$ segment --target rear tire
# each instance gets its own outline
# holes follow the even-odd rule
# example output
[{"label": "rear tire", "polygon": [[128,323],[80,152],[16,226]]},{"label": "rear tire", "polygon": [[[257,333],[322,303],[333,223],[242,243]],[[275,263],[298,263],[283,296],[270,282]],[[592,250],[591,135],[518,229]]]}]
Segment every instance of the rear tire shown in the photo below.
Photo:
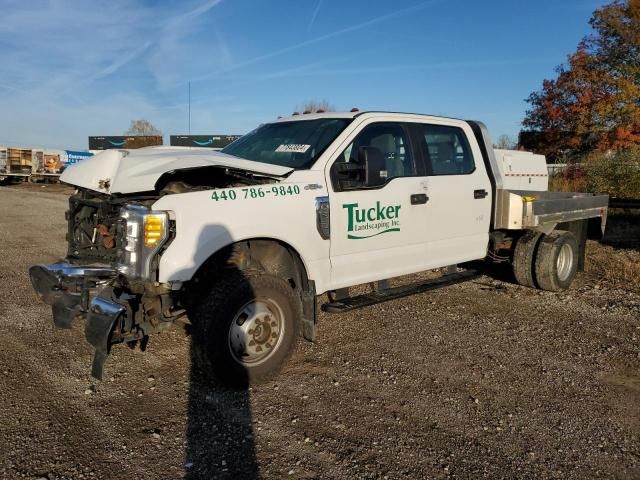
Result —
[{"label": "rear tire", "polygon": [[216,283],[196,310],[193,323],[194,327],[194,346],[203,350],[204,355],[199,355],[199,361],[207,360],[206,365],[218,380],[225,384],[239,388],[245,388],[252,384],[263,383],[276,376],[293,352],[299,333],[302,306],[300,298],[285,279],[269,275],[246,276],[238,271]]},{"label": "rear tire", "polygon": [[543,237],[537,249],[535,265],[535,278],[536,282],[541,289],[549,291],[560,291],[569,288],[576,275],[578,266],[578,245],[575,236],[569,232],[556,231]]},{"label": "rear tire", "polygon": [[536,288],[535,277],[534,272],[536,256],[536,249],[543,234],[533,231],[527,231],[517,240],[512,260],[513,272],[516,280],[520,285],[531,288]]}]

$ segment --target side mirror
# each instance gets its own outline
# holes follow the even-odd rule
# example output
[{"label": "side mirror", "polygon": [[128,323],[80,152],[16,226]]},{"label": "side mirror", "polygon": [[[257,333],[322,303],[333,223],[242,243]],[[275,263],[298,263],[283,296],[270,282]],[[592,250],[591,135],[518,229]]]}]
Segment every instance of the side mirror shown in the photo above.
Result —
[{"label": "side mirror", "polygon": [[380,150],[374,147],[360,147],[358,153],[358,162],[364,171],[364,185],[368,187],[373,187],[382,185],[386,182],[387,178],[386,162],[382,153]]}]

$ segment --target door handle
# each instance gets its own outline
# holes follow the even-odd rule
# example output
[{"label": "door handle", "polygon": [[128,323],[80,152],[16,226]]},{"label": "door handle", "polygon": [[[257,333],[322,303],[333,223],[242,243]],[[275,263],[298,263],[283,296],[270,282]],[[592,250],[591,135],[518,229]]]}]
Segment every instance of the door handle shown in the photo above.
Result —
[{"label": "door handle", "polygon": [[486,197],[487,197],[488,193],[485,189],[476,189],[478,190],[474,190],[474,199],[482,199]]},{"label": "door handle", "polygon": [[409,197],[412,205],[422,204],[426,204],[429,199],[429,197],[425,194],[413,194]]}]

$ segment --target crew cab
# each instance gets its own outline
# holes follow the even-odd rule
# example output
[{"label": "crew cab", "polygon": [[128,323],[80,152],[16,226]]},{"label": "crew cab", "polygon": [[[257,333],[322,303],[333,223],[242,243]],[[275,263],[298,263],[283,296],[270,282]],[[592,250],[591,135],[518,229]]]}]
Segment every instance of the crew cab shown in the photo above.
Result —
[{"label": "crew cab", "polygon": [[[328,293],[327,311],[340,312],[466,280],[478,273],[466,267],[473,261],[511,264],[516,281],[524,286],[555,291],[568,288],[583,265],[586,237],[600,235],[605,228],[608,200],[604,195],[549,192],[545,157],[526,152],[493,149],[486,127],[481,122],[414,114],[375,112],[299,114],[264,124],[219,151],[174,147],[150,147],[137,150],[109,150],[65,170],[60,180],[77,187],[69,202],[66,259],[53,265],[35,265],[29,270],[33,285],[41,299],[52,306],[55,325],[67,329],[75,319],[84,319],[86,339],[95,347],[92,375],[100,379],[107,356],[114,343],[145,346],[150,335],[175,325],[186,326],[211,371],[222,381],[238,385],[269,379],[280,369],[294,348],[299,333],[309,340],[315,339],[319,295]],[[391,288],[386,279],[443,267],[447,273],[430,282]],[[349,287],[371,284],[371,292],[353,297]]]}]

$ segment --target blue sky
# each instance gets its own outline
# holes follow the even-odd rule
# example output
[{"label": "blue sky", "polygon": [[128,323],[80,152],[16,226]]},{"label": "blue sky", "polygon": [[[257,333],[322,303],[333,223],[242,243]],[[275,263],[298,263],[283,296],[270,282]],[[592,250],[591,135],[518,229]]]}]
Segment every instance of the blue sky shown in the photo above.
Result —
[{"label": "blue sky", "polygon": [[339,110],[358,108],[428,113],[484,120],[494,135],[518,133],[526,105],[524,99],[541,84],[589,32],[588,20],[592,11],[607,2],[600,0],[269,0],[185,0],[181,1],[87,0],[0,0],[0,144],[86,149],[88,135],[121,135],[134,117],[150,119],[166,136],[187,133],[187,84],[191,81],[192,114],[191,131],[195,134],[247,132],[258,124],[289,113],[308,99],[327,99]]}]

